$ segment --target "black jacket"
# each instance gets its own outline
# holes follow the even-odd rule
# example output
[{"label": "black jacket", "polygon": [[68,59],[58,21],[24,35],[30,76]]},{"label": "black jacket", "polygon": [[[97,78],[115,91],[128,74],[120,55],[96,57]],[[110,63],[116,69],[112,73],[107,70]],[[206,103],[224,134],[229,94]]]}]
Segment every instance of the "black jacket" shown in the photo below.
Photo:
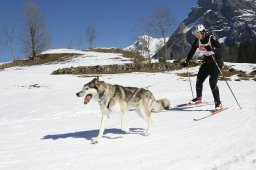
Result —
[{"label": "black jacket", "polygon": [[[206,35],[205,36],[202,40],[200,40],[202,44],[207,44],[209,40],[210,36],[212,38],[210,39],[211,45],[215,54],[215,57],[218,62],[223,62],[221,55],[219,54],[220,52],[221,45],[218,41],[214,36]],[[196,39],[192,45],[192,46],[188,55],[186,59],[187,62],[189,62],[193,56],[199,46],[199,41],[196,37]],[[213,62],[213,60],[211,56],[204,56],[204,61],[207,62]]]}]

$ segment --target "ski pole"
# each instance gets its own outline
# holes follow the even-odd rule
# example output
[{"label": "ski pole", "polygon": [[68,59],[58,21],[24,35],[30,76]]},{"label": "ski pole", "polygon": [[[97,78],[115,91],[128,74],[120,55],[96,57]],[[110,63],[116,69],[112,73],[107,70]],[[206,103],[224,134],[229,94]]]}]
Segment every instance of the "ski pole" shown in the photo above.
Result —
[{"label": "ski pole", "polygon": [[187,74],[190,85],[190,87],[192,94],[193,100],[194,98],[193,89],[192,88],[190,76],[188,70],[188,66],[187,68]]},{"label": "ski pole", "polygon": [[242,108],[239,103],[232,90],[230,86],[227,81],[225,76],[218,65],[214,56],[214,54],[211,55],[217,67],[224,79],[224,80],[226,83],[233,96],[236,101],[236,102],[238,105],[241,110]]}]

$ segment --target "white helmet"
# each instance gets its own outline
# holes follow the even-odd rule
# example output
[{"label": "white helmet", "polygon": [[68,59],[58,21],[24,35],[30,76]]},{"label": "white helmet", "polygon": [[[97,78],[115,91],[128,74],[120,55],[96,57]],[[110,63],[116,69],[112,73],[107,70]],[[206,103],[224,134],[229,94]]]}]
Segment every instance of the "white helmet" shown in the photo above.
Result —
[{"label": "white helmet", "polygon": [[206,30],[204,26],[205,25],[199,24],[195,26],[193,32],[192,30],[192,34],[195,34],[201,32],[199,33],[205,34],[206,32]]}]

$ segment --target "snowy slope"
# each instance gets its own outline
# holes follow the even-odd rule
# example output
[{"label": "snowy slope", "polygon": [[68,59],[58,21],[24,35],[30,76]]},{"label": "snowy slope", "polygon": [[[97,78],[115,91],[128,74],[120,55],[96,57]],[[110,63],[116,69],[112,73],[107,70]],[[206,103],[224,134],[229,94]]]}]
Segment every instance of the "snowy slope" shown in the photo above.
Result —
[{"label": "snowy slope", "polygon": [[56,54],[61,53],[76,54],[85,54],[85,52],[80,50],[71,49],[67,49],[63,48],[65,49],[49,49],[47,50],[42,52],[41,54]]},{"label": "snowy slope", "polygon": [[[90,138],[96,136],[100,123],[101,115],[98,105],[92,103],[84,105],[82,99],[75,96],[76,92],[80,91],[82,85],[90,81],[90,77],[82,78],[70,75],[49,75],[52,71],[61,67],[84,65],[98,65],[114,63],[120,64],[126,62],[119,54],[108,54],[92,52],[88,52],[82,56],[60,66],[60,64],[10,68],[0,72],[0,104],[0,170],[52,170],[117,169],[115,170],[126,169],[132,170],[137,169],[211,170],[256,170],[256,90],[255,81],[229,82],[243,108],[239,110],[224,81],[219,82],[219,86],[223,103],[227,106],[234,105],[229,110],[202,121],[194,122],[193,118],[207,115],[214,105],[184,109],[175,109],[165,112],[153,113],[153,127],[151,136],[146,137],[138,134],[146,128],[146,123],[133,112],[128,112],[127,122],[134,134],[125,134],[120,131],[120,117],[115,114],[111,115],[102,141],[96,145],[90,144]],[[177,71],[162,73],[140,73],[109,75],[102,75],[100,79],[113,84],[120,84],[126,86],[144,87],[152,84],[151,90],[156,98],[168,98],[173,106],[188,101],[191,97],[188,80],[176,76]],[[212,102],[211,90],[206,80],[204,91],[204,100]],[[237,67],[246,68],[237,64],[232,64]],[[195,76],[191,81],[195,85]]]}]

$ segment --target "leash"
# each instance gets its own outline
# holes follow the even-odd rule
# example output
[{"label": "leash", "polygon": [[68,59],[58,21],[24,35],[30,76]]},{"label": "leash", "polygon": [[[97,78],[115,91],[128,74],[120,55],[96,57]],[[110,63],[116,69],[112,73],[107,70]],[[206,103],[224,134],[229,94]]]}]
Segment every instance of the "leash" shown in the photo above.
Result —
[{"label": "leash", "polygon": [[[147,89],[151,87],[162,83],[168,80],[172,79],[173,78],[168,78],[161,81],[156,82],[158,83],[154,83],[143,88]],[[172,71],[170,72],[173,73],[178,70],[177,69],[177,68],[174,64],[175,68],[174,66],[175,69]]]},{"label": "leash", "polygon": [[145,87],[143,88],[147,89],[153,86],[157,85],[166,81],[172,78],[167,78],[169,79],[165,79],[161,81],[160,81],[157,83],[152,84]]}]

